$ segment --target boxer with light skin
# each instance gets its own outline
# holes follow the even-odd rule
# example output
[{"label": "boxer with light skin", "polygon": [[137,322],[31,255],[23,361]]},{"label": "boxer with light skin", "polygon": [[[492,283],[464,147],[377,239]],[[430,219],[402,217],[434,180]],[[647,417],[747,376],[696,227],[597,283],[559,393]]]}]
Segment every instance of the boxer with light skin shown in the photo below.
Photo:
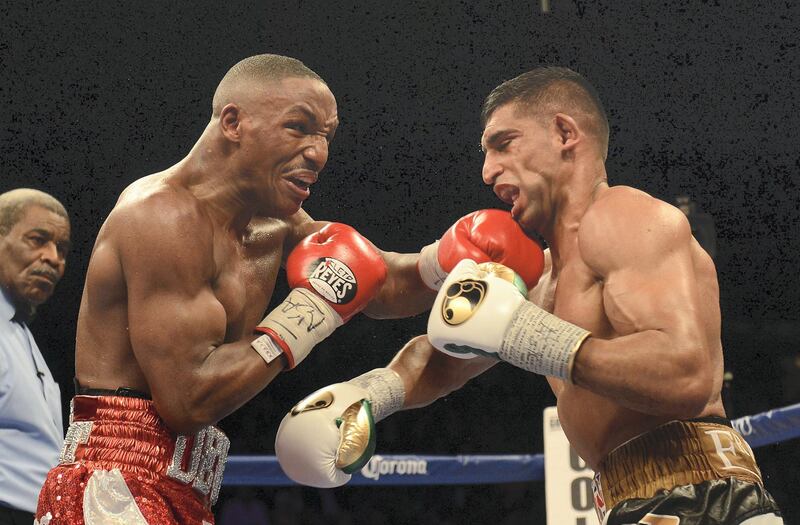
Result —
[{"label": "boxer with light skin", "polygon": [[[275,55],[257,55],[234,65],[221,81],[214,95],[211,120],[189,154],[172,167],[138,180],[125,189],[100,230],[90,260],[78,319],[76,347],[76,394],[59,466],[51,470],[39,498],[38,525],[65,523],[214,523],[211,508],[218,494],[229,442],[213,425],[259,393],[283,370],[294,369],[320,342],[359,311],[380,319],[418,314],[431,306],[436,287],[458,261],[448,260],[435,243],[412,255],[381,251],[348,225],[313,221],[301,207],[323,170],[338,123],[336,99],[322,79],[298,60]],[[486,259],[505,260],[501,250],[489,255],[476,244],[470,230],[442,239],[448,251]],[[489,225],[489,239],[507,227],[525,236],[506,212],[499,222],[479,211],[456,224]],[[285,301],[263,316],[283,264],[291,290]],[[264,425],[270,425],[271,414],[264,414]]]},{"label": "boxer with light skin", "polygon": [[[751,450],[726,419],[721,397],[723,366],[718,282],[713,261],[692,236],[688,222],[679,209],[631,187],[609,186],[605,167],[610,133],[604,110],[593,87],[581,76],[567,68],[541,68],[497,86],[485,100],[482,113],[483,180],[510,207],[513,216],[526,232],[542,235],[548,245],[542,277],[525,298],[516,287],[468,259],[461,262],[449,273],[430,312],[427,335],[410,341],[387,366],[328,389],[351,388],[350,398],[365,397],[380,419],[397,410],[424,406],[455,390],[501,360],[547,378],[556,397],[561,425],[576,452],[595,470],[596,508],[604,524],[655,523],[693,524],[713,516],[715,523],[780,524],[780,510],[765,489]],[[346,470],[327,468],[327,455],[292,469],[298,478],[330,486],[347,482]],[[285,417],[275,445],[282,463],[298,461],[290,441],[305,414]],[[454,309],[463,307],[466,298],[469,310],[454,317]],[[477,281],[486,293],[475,294],[472,288]],[[331,449],[312,441],[308,448]],[[325,425],[316,413],[315,427]]]}]

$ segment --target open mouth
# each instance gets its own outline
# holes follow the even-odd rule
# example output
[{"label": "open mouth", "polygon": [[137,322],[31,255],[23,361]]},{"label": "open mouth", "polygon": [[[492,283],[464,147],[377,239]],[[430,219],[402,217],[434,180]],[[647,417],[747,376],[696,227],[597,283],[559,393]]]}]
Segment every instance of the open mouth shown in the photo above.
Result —
[{"label": "open mouth", "polygon": [[509,205],[513,206],[515,202],[519,195],[519,189],[513,186],[505,184],[497,185],[493,188],[495,194],[504,202]]},{"label": "open mouth", "polygon": [[285,179],[297,197],[304,199],[308,198],[310,194],[310,188],[317,180],[318,175],[317,172],[311,169],[303,168],[293,168],[285,173]]},{"label": "open mouth", "polygon": [[310,195],[310,188],[316,181],[316,173],[304,170],[298,170],[292,175],[287,175],[285,178],[286,183],[295,197],[301,201],[307,199]]},{"label": "open mouth", "polygon": [[311,185],[311,183],[295,177],[290,177],[288,180],[294,185],[303,191],[308,191]]}]

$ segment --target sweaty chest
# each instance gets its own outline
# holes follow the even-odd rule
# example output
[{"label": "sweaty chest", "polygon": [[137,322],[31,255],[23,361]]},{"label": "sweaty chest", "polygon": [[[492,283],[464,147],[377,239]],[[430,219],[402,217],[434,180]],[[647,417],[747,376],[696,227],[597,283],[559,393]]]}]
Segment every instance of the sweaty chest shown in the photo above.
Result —
[{"label": "sweaty chest", "polygon": [[218,273],[215,279],[213,289],[215,296],[225,310],[226,318],[226,342],[238,339],[249,333],[262,318],[275,286],[282,255],[281,244],[277,243],[272,250],[259,250],[257,254],[243,246],[228,247],[221,255],[218,262]]},{"label": "sweaty chest", "polygon": [[552,301],[552,312],[559,317],[590,331],[595,335],[602,337],[614,335],[605,310],[603,299],[604,284],[582,261],[578,259],[574,261],[568,261],[561,270],[556,283]]}]

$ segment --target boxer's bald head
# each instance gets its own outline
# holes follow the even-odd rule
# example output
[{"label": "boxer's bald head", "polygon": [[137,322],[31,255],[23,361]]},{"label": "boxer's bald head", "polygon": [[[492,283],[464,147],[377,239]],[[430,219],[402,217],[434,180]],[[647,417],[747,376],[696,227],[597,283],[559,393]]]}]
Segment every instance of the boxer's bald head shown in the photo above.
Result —
[{"label": "boxer's bald head", "polygon": [[272,54],[263,54],[249,57],[242,60],[230,68],[219,84],[214,94],[212,106],[212,117],[218,117],[225,105],[232,102],[241,103],[241,97],[248,96],[253,87],[279,81],[291,77],[302,77],[313,78],[327,85],[321,77],[298,60],[290,57]]},{"label": "boxer's bald head", "polygon": [[542,67],[522,74],[497,86],[485,99],[481,113],[481,120],[484,127],[491,116],[497,109],[508,104],[518,104],[519,108],[531,115],[549,118],[557,113],[563,113],[571,116],[583,127],[584,131],[595,136],[606,159],[609,139],[609,126],[604,108],[594,87],[581,75],[567,68],[561,67]]}]

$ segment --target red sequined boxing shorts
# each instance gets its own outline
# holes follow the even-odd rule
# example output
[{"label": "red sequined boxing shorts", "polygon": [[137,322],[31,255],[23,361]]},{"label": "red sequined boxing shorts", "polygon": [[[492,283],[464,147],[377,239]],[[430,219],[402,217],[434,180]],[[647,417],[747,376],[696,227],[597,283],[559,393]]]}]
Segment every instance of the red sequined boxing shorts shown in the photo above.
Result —
[{"label": "red sequined boxing shorts", "polygon": [[222,432],[210,425],[192,436],[178,435],[168,429],[155,410],[152,401],[139,398],[112,396],[74,396],[69,426],[59,464],[50,471],[40,494],[36,516],[38,525],[95,525],[99,524],[152,525],[202,525],[215,523],[210,507],[216,502],[230,443]]}]

